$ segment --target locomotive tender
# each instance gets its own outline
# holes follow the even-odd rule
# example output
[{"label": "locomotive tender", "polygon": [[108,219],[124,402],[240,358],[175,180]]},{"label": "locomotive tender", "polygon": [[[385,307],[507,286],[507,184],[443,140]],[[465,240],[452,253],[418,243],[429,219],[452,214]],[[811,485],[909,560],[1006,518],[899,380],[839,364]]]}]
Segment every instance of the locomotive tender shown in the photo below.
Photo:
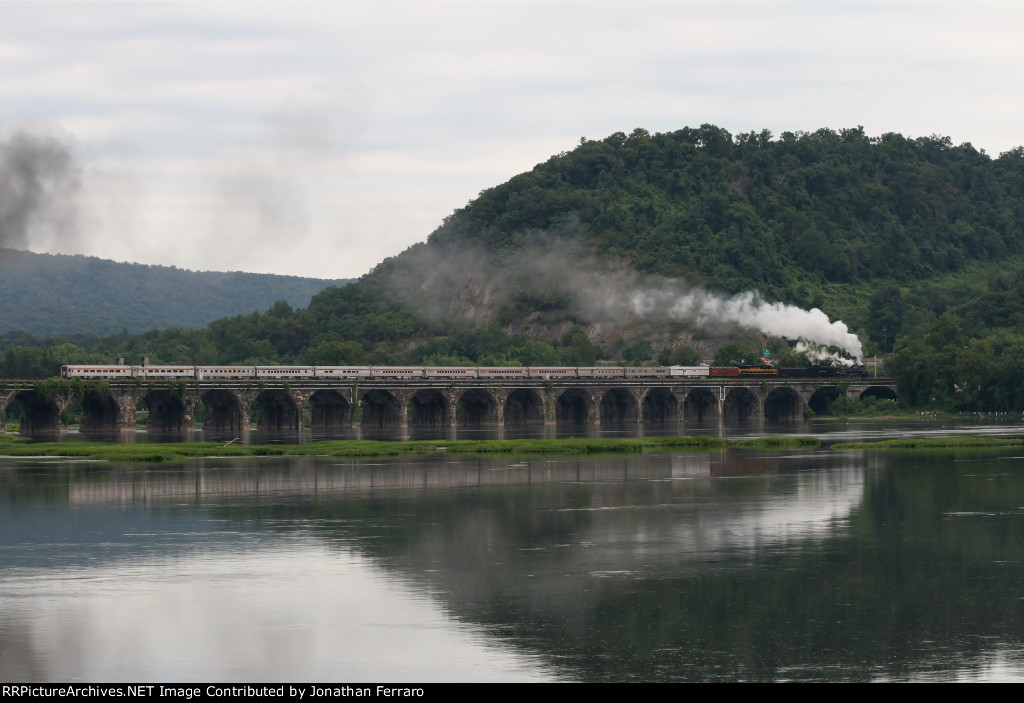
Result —
[{"label": "locomotive tender", "polygon": [[531,379],[690,378],[769,376],[812,378],[858,377],[866,375],[864,366],[832,367],[781,368],[768,366],[721,367],[699,366],[644,367],[433,367],[405,366],[205,366],[173,365],[162,366],[94,365],[66,365],[61,367],[61,376],[70,379],[119,379],[124,378],[153,379],[235,380],[254,379],[268,380],[285,379],[343,379],[348,380],[371,379],[476,379],[527,378]]}]

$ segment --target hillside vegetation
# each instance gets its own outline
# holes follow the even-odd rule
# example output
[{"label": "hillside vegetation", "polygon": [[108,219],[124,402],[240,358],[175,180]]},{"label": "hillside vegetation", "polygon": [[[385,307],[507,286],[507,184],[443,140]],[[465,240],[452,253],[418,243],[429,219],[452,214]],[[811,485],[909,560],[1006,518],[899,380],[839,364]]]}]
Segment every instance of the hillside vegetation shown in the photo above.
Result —
[{"label": "hillside vegetation", "polygon": [[0,332],[20,332],[41,336],[89,332],[102,336],[128,330],[135,333],[172,327],[199,328],[216,319],[265,309],[279,299],[296,306],[306,306],[313,295],[328,286],[344,284],[343,280],[327,280],[237,272],[197,272],[170,267],[115,262],[92,257],[42,254],[0,248]]},{"label": "hillside vegetation", "polygon": [[823,309],[832,319],[843,318],[860,337],[869,355],[898,351],[889,362],[911,400],[942,400],[958,407],[1001,407],[1018,402],[995,388],[1024,355],[1024,149],[1018,147],[995,158],[967,144],[955,145],[946,137],[867,136],[861,128],[804,132],[731,134],[710,124],[656,135],[641,129],[587,141],[480,195],[445,220],[427,241],[383,262],[354,285],[321,291],[303,311],[279,304],[265,313],[218,320],[201,330],[110,338],[85,350],[73,343],[49,358],[50,365],[70,354],[203,362],[586,364],[598,359],[665,362],[709,355],[729,342],[756,349],[766,344],[792,364],[800,361],[785,341],[707,320],[652,319],[635,300],[637,289],[684,295],[696,290],[730,294],[755,290],[767,300]]}]

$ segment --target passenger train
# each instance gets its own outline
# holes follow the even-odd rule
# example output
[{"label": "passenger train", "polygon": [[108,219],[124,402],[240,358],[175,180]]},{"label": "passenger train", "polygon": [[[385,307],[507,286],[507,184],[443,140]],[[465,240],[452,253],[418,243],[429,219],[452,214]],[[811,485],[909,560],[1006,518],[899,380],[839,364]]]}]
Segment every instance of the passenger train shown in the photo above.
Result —
[{"label": "passenger train", "polygon": [[717,367],[707,366],[633,367],[598,366],[594,367],[454,367],[386,366],[214,366],[166,365],[162,366],[98,365],[66,365],[61,367],[61,376],[70,379],[182,379],[209,380],[342,379],[346,380],[377,379],[518,379],[691,378],[766,376],[810,378],[857,377],[867,375],[864,366],[838,367],[817,366],[801,368],[780,368],[766,365],[762,366]]}]

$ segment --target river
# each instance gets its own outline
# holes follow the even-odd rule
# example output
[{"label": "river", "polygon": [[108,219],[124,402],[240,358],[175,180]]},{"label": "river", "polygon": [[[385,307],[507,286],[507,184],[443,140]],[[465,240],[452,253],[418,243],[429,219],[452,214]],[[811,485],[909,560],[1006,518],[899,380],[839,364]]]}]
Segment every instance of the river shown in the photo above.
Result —
[{"label": "river", "polygon": [[[735,450],[592,457],[428,457],[340,462],[326,459],[205,460],[170,466],[124,465],[56,459],[0,460],[0,679],[7,681],[883,681],[1003,681],[1024,679],[1024,453],[1021,449],[893,452],[838,451],[825,448],[803,451]],[[1020,436],[1021,424],[908,422],[822,423],[799,428],[829,442],[866,437],[973,433]]]}]

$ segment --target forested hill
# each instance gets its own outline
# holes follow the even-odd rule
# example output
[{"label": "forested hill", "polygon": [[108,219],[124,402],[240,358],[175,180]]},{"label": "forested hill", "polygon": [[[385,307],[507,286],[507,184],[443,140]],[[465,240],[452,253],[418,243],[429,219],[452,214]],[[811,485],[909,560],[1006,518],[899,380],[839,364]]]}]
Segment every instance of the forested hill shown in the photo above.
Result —
[{"label": "forested hill", "polygon": [[173,327],[199,328],[218,318],[265,310],[278,299],[300,307],[306,306],[312,296],[326,287],[346,282],[275,275],[192,271],[169,267],[115,262],[92,257],[42,254],[0,248],[0,333],[22,331],[37,335],[51,335],[87,332],[103,335],[127,330],[136,332]]},{"label": "forested hill", "polygon": [[624,257],[639,271],[689,277],[729,291],[758,289],[768,297],[798,302],[810,286],[884,279],[906,283],[962,270],[975,261],[998,261],[1024,253],[1024,149],[1019,148],[993,158],[967,144],[954,146],[948,137],[907,138],[896,133],[869,138],[861,128],[784,134],[775,138],[768,132],[733,135],[715,126],[708,125],[655,135],[641,129],[596,141],[584,139],[572,152],[560,154],[500,186],[485,191],[432,235],[432,240],[477,240],[497,249],[516,245],[522,233],[582,229],[595,250],[606,256]]},{"label": "forested hill", "polygon": [[[425,243],[385,262],[349,290],[327,292],[312,301],[310,321],[320,330],[337,329],[369,349],[420,335],[435,336],[465,327],[497,324],[510,331],[528,329],[523,320],[587,322],[586,301],[565,291],[593,258],[608,268],[683,279],[723,293],[757,290],[767,299],[822,310],[849,323],[873,352],[951,309],[1021,285],[1024,256],[1024,147],[994,157],[967,144],[955,145],[946,137],[910,138],[892,133],[871,137],[861,128],[773,134],[765,132],[734,135],[710,124],[656,135],[641,129],[581,143],[478,197],[446,219]],[[987,327],[1004,325],[1002,320],[987,320]]]}]

